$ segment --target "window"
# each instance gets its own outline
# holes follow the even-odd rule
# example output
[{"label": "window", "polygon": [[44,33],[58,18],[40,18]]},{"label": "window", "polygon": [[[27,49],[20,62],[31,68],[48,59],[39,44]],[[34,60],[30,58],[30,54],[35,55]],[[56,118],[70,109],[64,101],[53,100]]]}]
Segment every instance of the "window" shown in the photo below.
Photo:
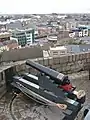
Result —
[{"label": "window", "polygon": [[65,51],[62,51],[59,53],[64,54],[65,54]]},{"label": "window", "polygon": [[85,31],[85,34],[87,34],[87,31]]},{"label": "window", "polygon": [[18,33],[15,35],[23,35],[25,33]]},{"label": "window", "polygon": [[58,52],[54,51],[56,52],[53,52],[53,55],[58,55]]},{"label": "window", "polygon": [[28,31],[27,30],[26,34],[30,34],[32,32]]},{"label": "window", "polygon": [[26,35],[26,37],[30,37],[30,33],[29,35]]}]

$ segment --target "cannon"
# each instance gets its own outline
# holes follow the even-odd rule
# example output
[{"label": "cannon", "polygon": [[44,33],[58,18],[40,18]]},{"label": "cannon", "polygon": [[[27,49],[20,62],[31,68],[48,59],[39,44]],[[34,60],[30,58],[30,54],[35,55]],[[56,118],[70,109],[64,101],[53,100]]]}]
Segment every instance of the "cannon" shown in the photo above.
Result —
[{"label": "cannon", "polygon": [[[26,65],[30,66],[39,71],[43,74],[48,76],[53,80],[54,80],[55,83],[60,84],[65,80],[68,76],[58,72],[54,70],[44,66],[35,62],[28,60],[26,61]],[[67,78],[67,80],[68,80],[68,79]]]},{"label": "cannon", "polygon": [[40,101],[42,104],[47,105],[55,105],[60,108],[65,115],[63,119],[64,120],[74,120],[78,113],[81,109],[85,100],[85,94],[79,99],[77,95],[75,93],[75,87],[72,86],[73,89],[71,91],[67,91],[60,87],[58,86],[63,86],[71,84],[69,78],[68,80],[68,76],[51,69],[33,61],[27,59],[26,64],[27,65],[39,71],[41,73],[37,75],[34,75],[30,73],[24,73],[20,76],[16,75],[17,76],[13,76],[13,82],[10,84],[14,87],[18,89],[25,94],[31,98],[35,98],[35,100]]}]

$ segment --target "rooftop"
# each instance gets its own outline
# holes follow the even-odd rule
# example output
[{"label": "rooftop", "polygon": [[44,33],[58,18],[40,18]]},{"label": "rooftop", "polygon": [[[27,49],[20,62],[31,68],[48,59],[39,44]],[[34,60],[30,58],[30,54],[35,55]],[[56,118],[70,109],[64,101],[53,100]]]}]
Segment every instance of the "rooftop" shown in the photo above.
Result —
[{"label": "rooftop", "polygon": [[30,28],[28,29],[16,29],[11,32],[13,33],[18,33],[31,31],[34,29]]},{"label": "rooftop", "polygon": [[67,45],[66,47],[68,50],[68,52],[77,53],[83,52],[87,52],[90,51],[90,44],[87,44],[83,45]]},{"label": "rooftop", "polygon": [[12,35],[8,32],[1,32],[0,34],[0,38],[6,37],[10,37]]},{"label": "rooftop", "polygon": [[59,46],[55,47],[50,47],[50,50],[66,50],[67,48],[63,46]]}]

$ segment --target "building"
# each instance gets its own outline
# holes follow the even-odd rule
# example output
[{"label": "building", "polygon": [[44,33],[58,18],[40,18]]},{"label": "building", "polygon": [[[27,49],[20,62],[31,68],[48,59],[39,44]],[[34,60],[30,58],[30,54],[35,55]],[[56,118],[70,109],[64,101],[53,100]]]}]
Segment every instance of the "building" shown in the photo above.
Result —
[{"label": "building", "polygon": [[10,41],[7,41],[6,45],[8,49],[9,50],[13,49],[17,49],[21,48],[21,45],[18,44],[18,40],[15,38],[10,37]]},{"label": "building", "polygon": [[53,43],[57,43],[57,35],[48,35],[47,38],[48,42]]},{"label": "building", "polygon": [[12,49],[17,49],[21,47],[19,46],[18,43],[17,39],[15,39],[11,37],[11,33],[7,32],[0,32],[0,53],[6,51],[8,51]]},{"label": "building", "polygon": [[6,51],[8,51],[12,49],[20,49],[21,47],[22,46],[18,45],[17,41],[12,39],[11,40],[3,41],[5,42],[0,42],[0,53]]},{"label": "building", "polygon": [[39,36],[43,36],[51,33],[52,29],[51,27],[41,26],[42,27],[38,27],[38,34]]},{"label": "building", "polygon": [[67,50],[67,48],[63,46],[58,46],[54,47],[50,47],[49,54],[52,58],[53,57],[64,55],[68,53]]},{"label": "building", "polygon": [[66,22],[65,25],[66,30],[69,30],[73,28],[76,28],[77,25],[75,21],[71,21],[73,22]]},{"label": "building", "polygon": [[14,49],[20,49],[22,47],[16,43],[11,43],[6,45],[8,50],[8,51]]},{"label": "building", "polygon": [[4,42],[5,41],[10,40],[11,34],[8,32],[0,32],[0,42]]},{"label": "building", "polygon": [[[78,27],[79,30],[81,30],[83,38],[84,36],[88,36],[89,32],[88,34],[88,28],[86,27]],[[81,36],[80,35],[80,37],[81,37]]]},{"label": "building", "polygon": [[44,58],[48,58],[50,56],[48,51],[47,50],[43,50],[43,56]]},{"label": "building", "polygon": [[85,44],[87,45],[83,44],[85,45],[70,45],[66,46],[66,47],[68,51],[68,53],[74,53],[74,54],[82,52],[89,52],[90,50],[90,44]]},{"label": "building", "polygon": [[4,51],[8,51],[9,50],[7,46],[6,45],[4,46],[1,42],[0,45],[0,53]]},{"label": "building", "polygon": [[6,31],[6,25],[5,24],[1,24],[0,22],[0,32],[5,31]]},{"label": "building", "polygon": [[34,37],[35,33],[34,35],[34,29],[29,29],[21,30],[17,29],[17,30],[12,31],[12,37],[13,37],[18,39],[18,44],[22,46],[25,46],[27,44],[34,43]]},{"label": "building", "polygon": [[59,31],[58,32],[58,40],[60,40],[64,38],[68,38],[69,36],[69,31],[65,30],[61,30]]},{"label": "building", "polygon": [[63,46],[58,46],[54,47],[49,47],[49,49],[43,49],[43,57],[45,58],[52,57],[56,57],[67,54],[68,52],[67,48]]},{"label": "building", "polygon": [[72,29],[69,33],[69,37],[73,37],[71,38],[76,37],[82,37],[89,36],[89,33],[87,28],[77,27],[79,28]]}]

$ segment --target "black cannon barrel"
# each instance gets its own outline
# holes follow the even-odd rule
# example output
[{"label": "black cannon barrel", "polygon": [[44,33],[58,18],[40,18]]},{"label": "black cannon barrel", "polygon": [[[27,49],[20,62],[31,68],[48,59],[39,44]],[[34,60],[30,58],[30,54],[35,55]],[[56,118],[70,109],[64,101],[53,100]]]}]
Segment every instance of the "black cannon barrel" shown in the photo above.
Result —
[{"label": "black cannon barrel", "polygon": [[52,79],[56,80],[63,81],[63,80],[66,76],[65,75],[54,70],[44,66],[33,61],[29,60],[27,60],[26,63],[26,65],[28,65],[41,72],[45,74],[46,75],[50,76]]}]

